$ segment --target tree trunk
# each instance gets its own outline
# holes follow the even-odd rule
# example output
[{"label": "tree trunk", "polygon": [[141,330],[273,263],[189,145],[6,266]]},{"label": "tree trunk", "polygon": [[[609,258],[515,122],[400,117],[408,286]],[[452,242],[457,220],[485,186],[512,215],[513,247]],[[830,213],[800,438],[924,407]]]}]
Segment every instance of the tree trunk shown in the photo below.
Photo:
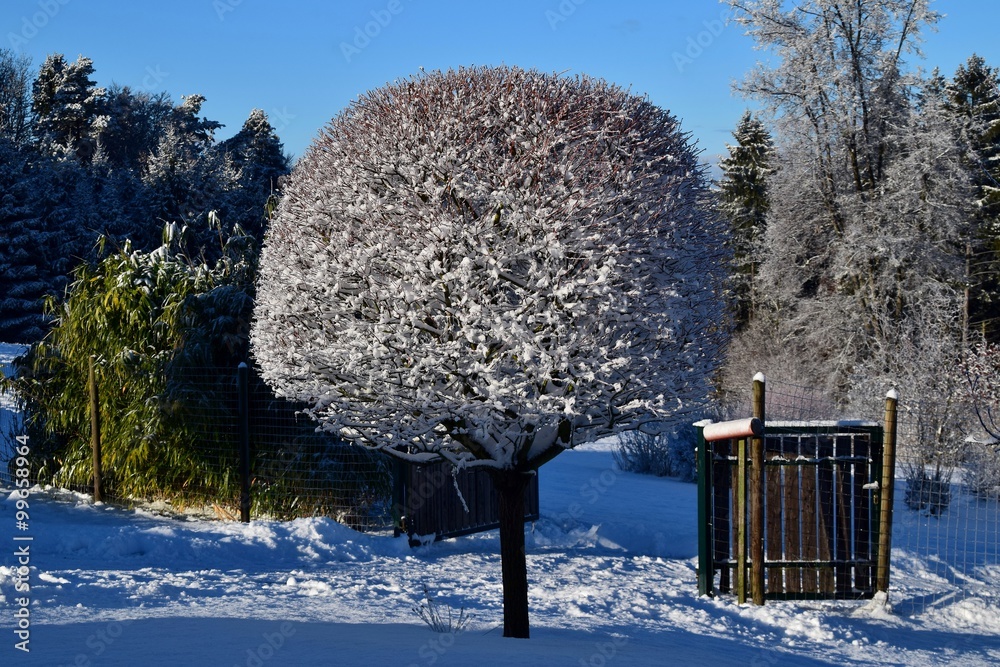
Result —
[{"label": "tree trunk", "polygon": [[499,499],[499,510],[504,619],[504,637],[529,638],[528,588],[524,531],[525,503],[524,498],[529,476],[522,473],[510,471],[500,471],[493,476]]}]

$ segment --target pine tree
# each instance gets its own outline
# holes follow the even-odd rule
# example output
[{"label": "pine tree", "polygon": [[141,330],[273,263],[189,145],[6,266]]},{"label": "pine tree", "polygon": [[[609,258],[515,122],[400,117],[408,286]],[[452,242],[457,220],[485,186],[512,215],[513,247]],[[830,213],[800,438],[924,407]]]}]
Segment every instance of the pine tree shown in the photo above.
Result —
[{"label": "pine tree", "polygon": [[992,341],[1000,339],[1000,219],[1000,70],[987,64],[983,58],[975,54],[958,68],[951,82],[946,85],[945,92],[947,106],[962,119],[969,147],[968,161],[975,189],[975,213],[973,230],[966,245],[968,286],[965,308],[965,331],[978,331]]},{"label": "pine tree", "polygon": [[92,222],[89,217],[95,208],[92,198],[92,187],[86,172],[76,163],[40,159],[28,149],[19,149],[6,140],[0,140],[0,270],[0,341],[30,342],[41,337],[48,325],[43,313],[43,297],[61,293],[68,281],[67,277],[74,266],[87,256],[91,240]]},{"label": "pine tree", "polygon": [[721,160],[722,179],[718,183],[718,210],[730,224],[734,267],[732,286],[734,296],[735,324],[738,329],[746,325],[754,314],[756,297],[754,281],[763,253],[760,247],[764,240],[766,217],[769,207],[768,178],[774,172],[771,165],[774,149],[772,138],[766,127],[747,110],[733,133],[736,145],[727,145],[730,155]]},{"label": "pine tree", "polygon": [[279,190],[279,181],[289,173],[290,165],[282,144],[269,121],[265,112],[254,108],[239,133],[218,145],[219,152],[228,156],[238,176],[238,187],[226,206],[232,222],[239,224],[244,230],[262,241],[268,200],[276,201]]},{"label": "pine tree", "polygon": [[106,90],[97,87],[90,77],[94,72],[92,60],[81,56],[74,63],[68,63],[60,53],[48,56],[41,68],[32,88],[32,105],[35,138],[44,152],[57,157],[73,157],[88,163],[97,149],[97,136],[102,126],[101,116]]},{"label": "pine tree", "polygon": [[214,133],[222,124],[198,116],[205,97],[198,95],[184,97],[182,104],[172,109],[155,151],[147,160],[143,181],[147,189],[147,218],[161,226],[170,222],[179,223],[184,230],[184,252],[190,256],[206,255],[207,261],[214,261],[221,254],[222,240],[228,234],[222,228],[222,224],[233,230],[233,222],[222,218],[214,212],[223,208],[237,186],[237,173],[228,155],[213,149]]}]

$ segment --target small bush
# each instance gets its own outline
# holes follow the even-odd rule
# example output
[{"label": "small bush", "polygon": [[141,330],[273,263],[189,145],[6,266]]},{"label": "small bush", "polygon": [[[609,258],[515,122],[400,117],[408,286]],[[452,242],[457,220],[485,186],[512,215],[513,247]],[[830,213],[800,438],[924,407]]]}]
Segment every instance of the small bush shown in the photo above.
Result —
[{"label": "small bush", "polygon": [[923,511],[933,516],[939,516],[948,508],[951,498],[951,476],[940,468],[936,468],[932,475],[927,473],[923,466],[913,465],[906,471],[907,488],[904,499],[907,506],[914,511]]},{"label": "small bush", "polygon": [[621,470],[636,473],[675,477],[687,481],[694,481],[696,477],[696,432],[692,425],[677,426],[673,431],[655,435],[637,431],[629,431],[621,434],[619,447],[613,452],[614,459]]},{"label": "small bush", "polygon": [[424,584],[423,589],[424,593],[422,601],[413,607],[414,612],[435,632],[439,633],[458,634],[464,630],[470,618],[462,607],[456,616],[452,608],[437,602],[435,595],[431,593],[428,587]]},{"label": "small bush", "polygon": [[970,493],[983,500],[1000,500],[1000,452],[995,445],[985,445],[971,448],[967,454],[962,478]]}]

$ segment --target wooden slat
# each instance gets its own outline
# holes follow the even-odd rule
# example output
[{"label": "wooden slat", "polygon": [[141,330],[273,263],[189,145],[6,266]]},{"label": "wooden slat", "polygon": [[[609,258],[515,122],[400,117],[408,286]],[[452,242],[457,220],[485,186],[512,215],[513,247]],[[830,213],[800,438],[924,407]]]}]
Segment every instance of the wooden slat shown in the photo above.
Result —
[{"label": "wooden slat", "polygon": [[[778,561],[783,559],[782,528],[782,468],[775,465],[766,465],[765,470],[766,496],[765,501],[766,516],[765,520],[766,528],[766,561]],[[769,568],[766,573],[768,593],[780,593],[784,592],[783,577],[783,569]],[[770,462],[782,459],[781,452],[769,451],[765,454]]]},{"label": "wooden slat", "polygon": [[[800,483],[800,511],[802,531],[802,546],[801,557],[806,561],[818,561],[819,553],[817,524],[819,513],[817,507],[817,467],[804,467],[801,472]],[[802,572],[802,593],[819,593],[818,570],[813,567],[803,567]],[[816,458],[816,437],[803,437],[799,439],[800,455],[810,458]]]},{"label": "wooden slat", "polygon": [[[870,468],[868,462],[854,464],[854,526],[855,558],[861,561],[867,561],[871,559],[872,552],[871,537],[871,518],[872,492],[863,488],[869,482]],[[855,571],[855,588],[864,591],[872,590],[871,568],[866,566],[856,566]],[[870,435],[866,434],[863,438],[859,436],[855,442],[855,453],[859,453],[862,449],[866,455],[870,455],[871,449]]]}]

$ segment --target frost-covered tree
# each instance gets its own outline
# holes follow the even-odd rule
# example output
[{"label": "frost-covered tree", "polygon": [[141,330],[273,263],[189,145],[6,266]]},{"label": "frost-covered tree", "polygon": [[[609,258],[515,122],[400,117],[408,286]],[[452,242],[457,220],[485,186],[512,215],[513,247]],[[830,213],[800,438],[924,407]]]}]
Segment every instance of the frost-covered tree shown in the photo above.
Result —
[{"label": "frost-covered tree", "polygon": [[107,120],[98,137],[99,159],[113,169],[140,174],[146,161],[156,150],[160,139],[174,112],[174,107],[166,93],[152,95],[143,91],[134,91],[129,88],[112,85],[108,90],[104,110]]},{"label": "frost-covered tree", "polygon": [[974,55],[958,68],[952,80],[945,85],[946,104],[960,117],[967,138],[969,167],[975,188],[974,197],[975,204],[974,227],[967,244],[968,280],[968,296],[966,306],[967,330],[977,330],[992,340],[999,338],[998,323],[1000,316],[1000,195],[1000,72],[986,63],[980,56]]},{"label": "frost-covered tree", "polygon": [[81,56],[73,63],[68,63],[62,54],[53,54],[48,56],[39,71],[32,88],[32,107],[35,138],[44,151],[57,157],[74,157],[86,162],[92,158],[97,147],[96,138],[101,129],[101,112],[106,91],[98,87],[90,77],[94,72],[92,59]]},{"label": "frost-covered tree", "polygon": [[773,172],[772,164],[774,149],[772,138],[766,126],[747,110],[732,134],[737,144],[727,146],[730,154],[719,162],[723,176],[718,183],[719,212],[730,223],[734,267],[732,285],[736,326],[745,326],[755,311],[754,279],[763,254],[761,247],[766,227],[766,216],[769,206],[768,179]]},{"label": "frost-covered tree", "polygon": [[194,256],[204,253],[209,261],[219,258],[224,240],[237,221],[222,219],[215,211],[226,208],[226,203],[236,188],[238,175],[228,155],[214,148],[214,133],[222,124],[199,116],[205,97],[198,95],[183,97],[183,102],[172,110],[154,153],[148,157],[142,179],[147,189],[146,198],[148,217],[160,224],[175,222],[186,228],[186,235],[181,244],[187,254]]},{"label": "frost-covered tree", "polygon": [[0,49],[0,137],[7,139],[17,146],[27,142],[30,131],[31,101],[30,59],[26,56],[17,54],[7,49]]},{"label": "frost-covered tree", "polygon": [[705,400],[725,332],[721,273],[726,265],[724,227],[709,211],[708,191],[694,151],[673,115],[607,82],[500,67],[428,73],[369,92],[332,120],[295,168],[265,242],[251,343],[265,380],[281,394],[312,404],[311,413],[328,429],[415,464],[444,459],[455,466],[490,470],[499,494],[506,637],[529,635],[523,523],[525,485],[539,467],[580,442],[684,413]]},{"label": "frost-covered tree", "polygon": [[229,201],[228,209],[234,218],[247,232],[258,238],[262,238],[270,202],[277,202],[280,179],[289,173],[290,165],[282,144],[264,111],[254,108],[239,133],[220,143],[218,149],[230,159],[237,176],[237,187]]},{"label": "frost-covered tree", "polygon": [[730,364],[736,368],[771,364],[797,374],[788,380],[818,385],[842,397],[851,377],[863,369],[885,378],[902,360],[893,344],[905,332],[919,332],[929,354],[938,349],[938,337],[957,335],[964,267],[962,240],[967,233],[971,199],[960,131],[937,102],[919,107],[912,93],[922,82],[907,71],[904,57],[917,52],[921,28],[937,21],[926,0],[808,0],[790,5],[779,0],[730,0],[736,17],[761,48],[777,57],[756,65],[739,89],[761,102],[776,131],[776,161],[782,167],[770,182],[771,205],[767,218],[766,247],[758,282],[767,311],[750,326],[748,336],[734,347]]}]

